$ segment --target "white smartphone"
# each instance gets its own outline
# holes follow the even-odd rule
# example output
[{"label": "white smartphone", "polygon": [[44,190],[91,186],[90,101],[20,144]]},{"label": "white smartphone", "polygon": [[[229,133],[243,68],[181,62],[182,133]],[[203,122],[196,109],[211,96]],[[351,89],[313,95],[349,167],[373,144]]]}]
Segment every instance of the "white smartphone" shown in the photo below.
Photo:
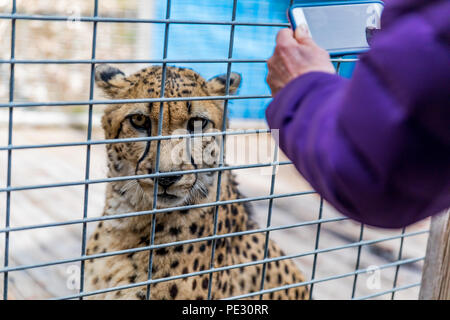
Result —
[{"label": "white smartphone", "polygon": [[289,11],[289,19],[294,30],[298,27],[302,27],[307,31],[317,44],[328,51],[332,55],[357,54],[368,50],[370,46],[370,38],[374,33],[373,31],[381,28],[381,14],[384,7],[382,1],[368,1],[363,3],[350,3],[346,2],[342,4],[300,4],[292,6]]}]

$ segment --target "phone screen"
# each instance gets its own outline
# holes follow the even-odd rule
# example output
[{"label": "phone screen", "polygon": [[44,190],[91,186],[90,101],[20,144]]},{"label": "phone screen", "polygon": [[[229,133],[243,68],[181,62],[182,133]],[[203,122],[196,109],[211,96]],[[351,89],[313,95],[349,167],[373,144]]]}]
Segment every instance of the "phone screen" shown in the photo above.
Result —
[{"label": "phone screen", "polygon": [[380,29],[380,18],[383,7],[381,3],[369,3],[367,4],[357,4],[303,7],[296,7],[291,10],[291,23],[296,27],[303,25],[317,44],[331,53],[349,53],[363,51],[369,48],[367,33],[368,28]]}]

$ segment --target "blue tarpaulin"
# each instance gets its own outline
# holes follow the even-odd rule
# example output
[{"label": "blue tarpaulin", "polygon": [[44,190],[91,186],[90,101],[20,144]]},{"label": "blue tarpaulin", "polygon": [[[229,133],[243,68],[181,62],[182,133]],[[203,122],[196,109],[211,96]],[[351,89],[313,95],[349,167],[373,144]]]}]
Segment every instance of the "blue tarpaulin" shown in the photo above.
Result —
[{"label": "blue tarpaulin", "polygon": [[[171,24],[169,29],[168,46],[168,59],[221,59],[228,58],[231,25]],[[274,48],[276,35],[280,28],[269,26],[241,26],[237,25],[235,31],[232,54],[233,59],[266,59],[271,56]],[[174,19],[190,20],[227,21],[232,19],[233,0],[176,0],[172,1],[170,17]],[[286,13],[290,3],[290,0],[239,0],[237,4],[236,21],[257,22],[284,23],[288,22]],[[270,90],[265,81],[267,73],[266,63],[232,63],[232,71],[240,73],[243,79],[239,93],[241,95],[270,95]],[[242,100],[230,100],[229,109],[229,117],[234,118],[245,118],[260,119],[264,118],[264,110],[271,99],[254,99]],[[197,63],[195,64],[178,64],[176,65],[192,68],[208,79],[216,75],[226,73],[227,69],[227,63]],[[151,58],[160,59],[163,55],[164,32],[165,26],[162,24],[153,26],[152,39]],[[163,18],[166,11],[166,1],[155,1],[153,10],[156,15]]]}]

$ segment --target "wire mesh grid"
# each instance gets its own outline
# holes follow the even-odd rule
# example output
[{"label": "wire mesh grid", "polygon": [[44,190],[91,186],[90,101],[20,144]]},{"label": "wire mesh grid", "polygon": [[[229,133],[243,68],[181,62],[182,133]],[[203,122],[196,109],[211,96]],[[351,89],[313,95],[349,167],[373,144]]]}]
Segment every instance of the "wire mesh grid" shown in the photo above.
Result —
[{"label": "wire mesh grid", "polygon": [[[91,59],[16,59],[16,21],[21,20],[54,21],[67,21],[71,17],[61,16],[18,14],[16,0],[12,0],[11,13],[0,13],[0,19],[11,23],[11,50],[9,59],[0,60],[1,64],[10,65],[8,102],[0,104],[0,109],[8,109],[7,145],[0,146],[0,151],[7,153],[6,184],[0,190],[5,196],[5,210],[4,227],[0,228],[0,232],[4,237],[4,262],[0,272],[3,277],[3,299],[8,299],[8,290],[12,273],[72,263],[80,263],[79,288],[75,294],[54,297],[60,299],[82,299],[89,296],[132,288],[146,286],[146,299],[150,298],[152,284],[202,275],[209,276],[207,298],[211,299],[213,291],[213,273],[260,264],[262,268],[258,291],[232,296],[227,299],[240,299],[254,297],[262,298],[262,294],[308,285],[313,298],[317,285],[344,278],[353,278],[350,299],[366,299],[389,295],[394,300],[396,292],[419,287],[421,281],[398,285],[399,267],[421,262],[424,256],[403,258],[404,239],[428,234],[427,228],[410,232],[404,229],[399,234],[364,240],[365,225],[361,225],[357,241],[348,240],[346,244],[321,248],[321,231],[324,225],[349,220],[340,216],[328,218],[324,217],[324,200],[320,198],[316,219],[281,225],[272,225],[274,201],[289,198],[302,202],[302,197],[315,194],[314,190],[297,192],[275,193],[277,168],[292,165],[290,161],[279,160],[278,148],[273,148],[273,161],[238,165],[226,165],[225,160],[225,139],[230,136],[268,134],[269,129],[257,129],[227,131],[226,118],[229,100],[262,99],[271,97],[267,95],[231,95],[229,86],[233,63],[265,63],[265,59],[233,59],[233,50],[236,26],[288,27],[287,23],[237,21],[236,16],[238,0],[233,0],[231,19],[226,21],[200,21],[171,19],[171,1],[167,0],[165,17],[161,19],[150,19],[101,17],[98,13],[99,1],[93,0],[93,16],[79,16],[79,22],[92,25]],[[89,99],[84,101],[26,102],[15,102],[15,66],[31,64],[55,65],[60,64],[85,64],[90,66]],[[16,108],[49,107],[63,108],[70,106],[88,106],[86,141],[42,144],[13,144],[13,113]],[[86,152],[84,180],[65,182],[16,186],[12,184],[13,152],[21,150],[65,147],[84,147]],[[14,192],[68,187],[81,186],[83,190],[83,212],[81,218],[47,223],[11,226],[11,196]],[[97,32],[99,23],[117,23],[160,24],[164,26],[163,55],[161,59],[143,59],[102,60],[96,58]],[[95,66],[102,63],[138,64],[143,62],[162,65],[161,98],[94,100]],[[9,258],[11,254],[10,239],[13,233],[44,229],[51,233],[52,228],[73,225],[81,225],[81,251],[79,256],[36,263],[11,265]],[[139,138],[93,139],[93,108],[98,105],[130,103],[147,103],[160,102],[159,118],[157,135]],[[152,174],[101,178],[91,178],[91,150],[92,146],[141,141],[157,141],[156,165]],[[151,210],[123,213],[112,216],[89,217],[88,212],[89,193],[91,185],[147,178],[154,178],[153,203]],[[170,26],[174,24],[224,25],[230,27],[227,58],[215,59],[168,59],[168,46]],[[179,63],[214,63],[226,65],[226,82],[225,95],[210,97],[166,97],[164,92],[167,66]],[[224,100],[223,119],[220,132],[163,136],[163,103],[182,101],[199,101],[204,100]],[[149,237],[150,243],[145,246],[118,251],[90,254],[86,252],[88,226],[95,223],[114,219],[147,216],[153,217]],[[94,291],[85,291],[85,261],[126,254],[148,251],[148,280]],[[218,167],[166,172],[160,172],[161,141],[178,138],[208,137],[222,137],[220,148],[220,159]],[[217,185],[214,202],[187,205],[171,208],[158,208],[158,179],[178,175],[207,172],[217,173]],[[205,237],[160,244],[155,244],[155,216],[178,210],[186,210],[205,207],[214,207],[213,234]],[[209,269],[154,279],[152,275],[154,250],[200,242],[212,241]],[[390,241],[400,241],[395,261],[377,265],[375,271],[394,269],[394,279],[391,288],[366,295],[357,295],[358,278],[363,274],[374,274],[374,269],[362,267],[363,248]],[[226,200],[221,198],[222,174],[227,171],[236,171],[257,168],[271,168],[270,190],[267,195]],[[222,239],[258,233],[264,234],[265,239],[263,259],[234,265],[219,267],[214,266],[216,242]],[[253,202],[267,201],[267,217],[263,228],[218,234],[218,210],[221,205]],[[309,280],[269,289],[265,288],[266,268],[268,263],[311,256],[312,260]],[[313,250],[276,257],[268,257],[268,246],[271,233],[278,231],[288,231],[310,226],[315,228],[315,238],[309,240],[314,244]],[[321,255],[347,249],[356,249],[355,265],[352,271],[341,273],[337,272],[324,277],[317,277],[316,271],[319,266]],[[333,59],[339,73],[342,64],[356,62],[356,58],[339,57]]]}]

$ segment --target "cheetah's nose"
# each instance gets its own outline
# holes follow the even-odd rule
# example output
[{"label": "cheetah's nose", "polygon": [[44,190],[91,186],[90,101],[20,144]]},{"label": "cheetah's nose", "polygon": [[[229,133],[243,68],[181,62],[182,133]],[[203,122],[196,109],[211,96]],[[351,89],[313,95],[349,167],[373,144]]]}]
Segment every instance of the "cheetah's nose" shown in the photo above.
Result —
[{"label": "cheetah's nose", "polygon": [[[183,175],[176,175],[172,176],[158,177],[158,184],[163,187],[166,188],[167,188],[173,184],[181,179]],[[153,180],[155,179],[153,178],[152,178]]]}]

